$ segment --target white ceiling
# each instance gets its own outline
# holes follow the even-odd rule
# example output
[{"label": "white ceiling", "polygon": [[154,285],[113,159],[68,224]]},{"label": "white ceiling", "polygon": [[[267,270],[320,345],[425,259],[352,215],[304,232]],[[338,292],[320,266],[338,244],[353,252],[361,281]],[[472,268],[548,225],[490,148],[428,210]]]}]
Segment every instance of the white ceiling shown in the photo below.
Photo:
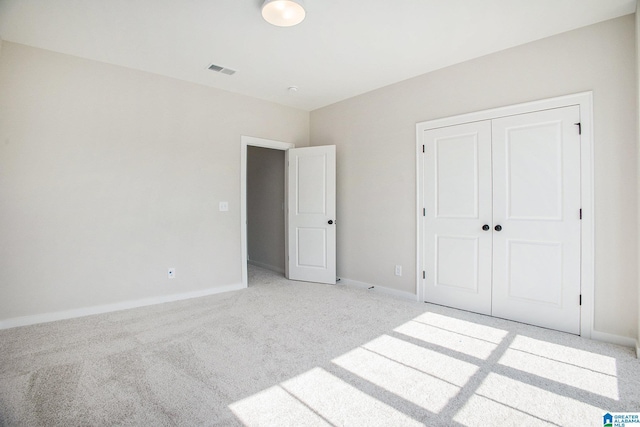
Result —
[{"label": "white ceiling", "polygon": [[[274,27],[261,18],[261,0],[0,0],[0,39],[190,81],[307,110],[312,110],[387,85],[453,64],[542,38],[635,12],[636,0],[306,0],[307,18],[298,26],[286,28]],[[231,76],[206,70],[210,63],[234,69],[238,72]],[[286,89],[290,86],[300,87],[295,95]]]}]

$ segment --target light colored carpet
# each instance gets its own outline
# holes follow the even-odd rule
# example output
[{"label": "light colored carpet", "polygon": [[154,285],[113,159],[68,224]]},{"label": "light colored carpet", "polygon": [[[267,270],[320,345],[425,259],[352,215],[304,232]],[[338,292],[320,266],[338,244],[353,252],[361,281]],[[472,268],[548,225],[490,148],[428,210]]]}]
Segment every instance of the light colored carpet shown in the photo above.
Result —
[{"label": "light colored carpet", "polygon": [[0,331],[0,426],[77,426],[81,425],[210,426],[257,425],[265,426],[342,425],[358,426],[473,425],[527,426],[532,425],[601,426],[604,412],[640,412],[640,364],[630,349],[584,339],[575,336],[437,306],[401,300],[360,289],[288,281],[274,273],[251,266],[249,289],[150,307]]}]

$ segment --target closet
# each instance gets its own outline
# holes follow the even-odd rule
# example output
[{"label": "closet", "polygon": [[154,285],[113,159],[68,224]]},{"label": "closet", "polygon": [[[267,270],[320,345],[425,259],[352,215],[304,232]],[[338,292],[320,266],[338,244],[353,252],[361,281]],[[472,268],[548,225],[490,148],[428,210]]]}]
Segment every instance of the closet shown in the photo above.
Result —
[{"label": "closet", "polygon": [[425,301],[573,333],[580,334],[581,274],[581,144],[580,105],[568,106],[520,113],[440,127],[418,126],[418,139],[423,145],[419,160],[423,210],[419,229],[423,232],[421,253],[423,297]]}]

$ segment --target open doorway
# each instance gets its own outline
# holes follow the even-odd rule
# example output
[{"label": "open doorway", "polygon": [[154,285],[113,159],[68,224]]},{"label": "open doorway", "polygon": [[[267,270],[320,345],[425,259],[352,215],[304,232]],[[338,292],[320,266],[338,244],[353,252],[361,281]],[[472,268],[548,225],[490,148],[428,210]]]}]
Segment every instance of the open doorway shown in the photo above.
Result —
[{"label": "open doorway", "polygon": [[287,165],[284,169],[284,202],[287,207],[284,231],[284,244],[285,248],[284,265],[285,276],[289,279],[310,282],[336,284],[336,278],[336,149],[335,145],[296,148],[293,144],[251,137],[241,136],[241,197],[240,201],[241,221],[241,274],[243,287],[248,287],[248,252],[247,177],[248,155],[250,147],[259,147],[286,152],[285,159]]},{"label": "open doorway", "polygon": [[285,154],[288,149],[294,148],[294,144],[246,136],[241,136],[241,200],[242,282],[244,286],[248,286],[248,263],[273,270],[283,275],[286,269],[285,255],[286,249],[286,238],[284,205],[286,198]]},{"label": "open doorway", "polygon": [[247,242],[248,264],[264,268],[284,275],[285,269],[285,152],[281,150],[254,146],[247,146],[247,190],[246,197],[247,219]]}]

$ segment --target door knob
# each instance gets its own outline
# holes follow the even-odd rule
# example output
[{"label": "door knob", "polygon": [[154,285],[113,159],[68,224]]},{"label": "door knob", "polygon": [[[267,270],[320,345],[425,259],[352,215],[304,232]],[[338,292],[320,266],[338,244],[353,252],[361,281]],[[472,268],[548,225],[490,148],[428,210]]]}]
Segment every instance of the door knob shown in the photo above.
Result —
[{"label": "door knob", "polygon": [[496,225],[495,228],[495,230],[499,232],[500,231],[502,230],[502,226],[500,225]]},{"label": "door knob", "polygon": [[491,228],[490,227],[488,224],[486,224],[482,226],[482,230],[487,231]]},{"label": "door knob", "polygon": [[333,224],[333,220],[329,220],[328,223],[329,225]]}]

